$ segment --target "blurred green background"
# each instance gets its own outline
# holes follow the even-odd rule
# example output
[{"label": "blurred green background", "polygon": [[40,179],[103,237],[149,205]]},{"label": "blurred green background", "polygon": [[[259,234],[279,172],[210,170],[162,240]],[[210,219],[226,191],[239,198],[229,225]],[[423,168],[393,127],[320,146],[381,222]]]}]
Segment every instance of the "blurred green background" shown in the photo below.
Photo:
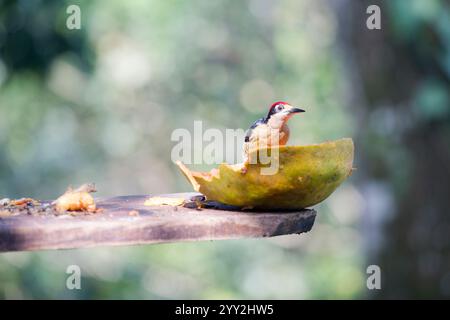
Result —
[{"label": "blurred green background", "polygon": [[[435,0],[349,1],[250,0],[246,1],[205,0],[61,1],[0,1],[0,198],[29,196],[41,199],[54,199],[69,186],[94,181],[101,196],[179,192],[192,190],[171,161],[171,132],[178,127],[192,130],[194,120],[203,120],[205,128],[246,128],[265,113],[272,101],[285,100],[305,108],[307,113],[291,122],[291,144],[307,144],[349,136],[356,140],[356,172],[325,202],[317,206],[319,214],[311,233],[262,239],[41,252],[0,254],[0,298],[132,299],[214,298],[450,298],[450,90],[450,2]],[[66,266],[78,264],[82,271],[82,290],[66,290]],[[81,6],[81,30],[66,29],[66,7],[72,3]],[[381,6],[382,30],[368,30],[366,9],[371,3]],[[382,290],[368,290],[366,268],[373,263],[381,267]]]}]

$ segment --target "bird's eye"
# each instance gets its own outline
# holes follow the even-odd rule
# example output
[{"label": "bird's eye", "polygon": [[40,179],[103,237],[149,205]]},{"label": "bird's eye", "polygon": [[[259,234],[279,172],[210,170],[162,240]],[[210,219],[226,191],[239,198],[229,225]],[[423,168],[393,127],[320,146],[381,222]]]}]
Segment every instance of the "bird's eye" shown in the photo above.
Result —
[{"label": "bird's eye", "polygon": [[276,111],[278,112],[283,110],[284,109],[284,105],[280,104],[276,106]]}]

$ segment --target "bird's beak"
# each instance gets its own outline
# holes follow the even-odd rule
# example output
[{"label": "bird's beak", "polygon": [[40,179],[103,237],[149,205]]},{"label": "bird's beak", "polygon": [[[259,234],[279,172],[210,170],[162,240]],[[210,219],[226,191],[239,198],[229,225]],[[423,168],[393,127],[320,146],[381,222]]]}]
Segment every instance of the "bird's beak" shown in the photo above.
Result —
[{"label": "bird's beak", "polygon": [[300,113],[305,112],[305,110],[295,107],[291,107],[288,111],[290,113]]}]

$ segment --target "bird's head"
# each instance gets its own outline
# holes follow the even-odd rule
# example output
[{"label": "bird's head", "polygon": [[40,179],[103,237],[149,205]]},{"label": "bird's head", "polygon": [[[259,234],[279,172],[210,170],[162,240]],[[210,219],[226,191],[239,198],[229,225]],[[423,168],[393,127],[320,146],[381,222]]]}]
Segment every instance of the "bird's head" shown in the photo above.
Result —
[{"label": "bird's head", "polygon": [[282,125],[295,114],[305,112],[305,110],[295,107],[291,106],[288,102],[279,101],[272,104],[269,110],[269,112],[266,118],[266,122],[272,123],[275,128]]}]

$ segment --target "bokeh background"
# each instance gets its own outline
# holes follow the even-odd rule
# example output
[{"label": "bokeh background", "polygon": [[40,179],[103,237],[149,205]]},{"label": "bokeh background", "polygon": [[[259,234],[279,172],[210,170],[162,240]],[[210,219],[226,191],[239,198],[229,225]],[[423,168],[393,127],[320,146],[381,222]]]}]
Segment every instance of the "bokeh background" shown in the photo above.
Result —
[{"label": "bokeh background", "polygon": [[[252,121],[263,115],[274,100],[287,100],[308,110],[302,117],[291,121],[291,144],[313,143],[348,136],[355,138],[357,172],[317,209],[320,215],[309,234],[245,240],[0,254],[0,298],[132,299],[207,298],[450,298],[450,15],[448,0],[335,1],[265,0],[231,1],[178,0],[88,1],[0,0],[0,198],[27,196],[52,200],[69,186],[94,181],[101,196],[178,192],[192,190],[170,160],[172,131],[177,128],[193,129],[193,120],[203,120],[205,128],[247,128]],[[383,289],[371,291],[366,288],[366,267],[372,264],[381,266]],[[78,264],[82,271],[82,290],[66,290],[66,266]],[[82,30],[66,29],[66,7],[72,3],[81,6]],[[366,9],[371,3],[381,6],[382,30],[368,30]]]}]

